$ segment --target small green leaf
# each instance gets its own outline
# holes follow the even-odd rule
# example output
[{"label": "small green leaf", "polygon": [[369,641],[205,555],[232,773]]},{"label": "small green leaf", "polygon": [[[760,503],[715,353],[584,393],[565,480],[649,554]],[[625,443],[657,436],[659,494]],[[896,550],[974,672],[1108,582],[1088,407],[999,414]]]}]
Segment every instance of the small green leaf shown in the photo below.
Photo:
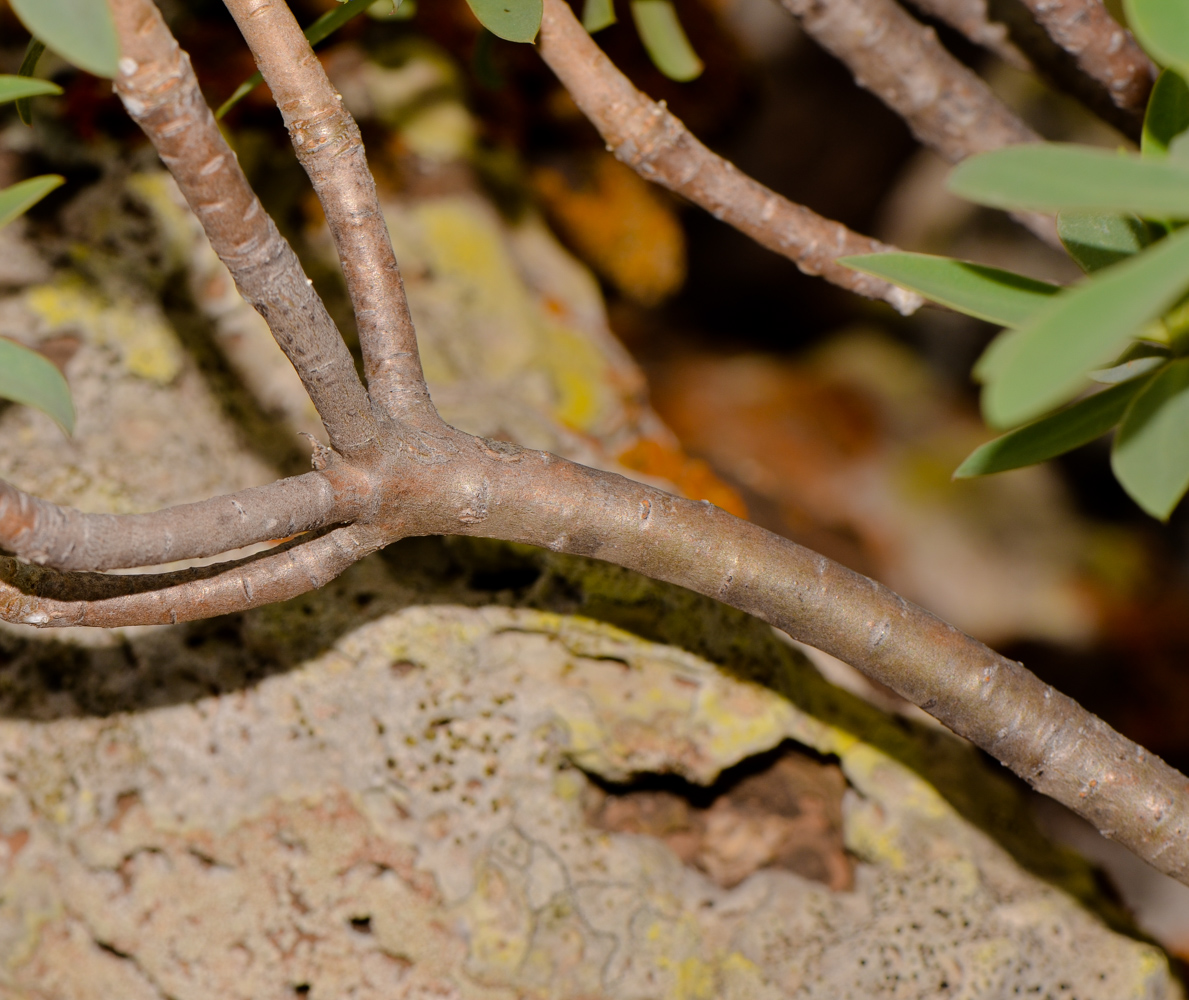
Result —
[{"label": "small green leaf", "polygon": [[0,397],[38,409],[50,416],[68,435],[74,431],[75,412],[66,380],[56,366],[41,354],[5,338],[0,338]]},{"label": "small green leaf", "polygon": [[1137,253],[1153,242],[1153,235],[1145,222],[1133,215],[1108,214],[1075,210],[1062,211],[1057,218],[1058,234],[1068,253],[1084,271],[1092,273]]},{"label": "small green leaf", "polygon": [[1124,0],[1124,8],[1128,22],[1144,49],[1157,61],[1168,66],[1173,66],[1189,75],[1189,5],[1182,0]]},{"label": "small green leaf", "polygon": [[1009,470],[1043,462],[1089,443],[1111,430],[1122,418],[1130,402],[1147,383],[1143,380],[1136,380],[1112,387],[1089,396],[1055,413],[1010,432],[979,447],[955,471],[954,478],[970,478]]},{"label": "small green leaf", "polygon": [[963,260],[916,253],[892,252],[839,258],[838,263],[919,293],[930,300],[983,320],[1005,326],[1016,327],[1026,322],[1060,290],[1058,286],[1007,271]]},{"label": "small green leaf", "polygon": [[704,67],[702,62],[693,49],[682,27],[672,0],[632,0],[631,6],[632,16],[641,39],[652,61],[661,72],[671,79],[681,82],[693,80],[701,74]]},{"label": "small green leaf", "polygon": [[[35,74],[38,63],[45,50],[45,44],[35,37],[30,39],[18,71],[18,76],[25,77],[31,77]],[[32,126],[32,107],[29,97],[16,100],[16,110],[21,121],[27,126]]]},{"label": "small green leaf", "polygon": [[1149,99],[1145,115],[1141,139],[1141,151],[1144,156],[1156,158],[1168,156],[1171,141],[1189,129],[1189,86],[1184,78],[1173,69],[1162,71],[1154,86]]},{"label": "small green leaf", "polygon": [[10,6],[27,30],[65,60],[97,76],[112,78],[116,73],[119,56],[114,20],[105,0],[10,0]]},{"label": "small green leaf", "polygon": [[15,184],[0,191],[0,228],[17,218],[49,193],[64,183],[64,178],[58,175],[41,175]]},{"label": "small green leaf", "polygon": [[1060,292],[1028,325],[1012,332],[998,349],[989,381],[982,394],[983,413],[992,426],[1011,427],[1032,419],[1069,399],[1083,386],[1088,372],[1112,360],[1122,351],[1128,340],[1177,302],[1189,283],[1189,227],[1182,229],[1140,253]]},{"label": "small green leaf", "polygon": [[62,89],[50,81],[15,75],[0,75],[0,104],[29,97],[62,93]]},{"label": "small green leaf", "polygon": [[[355,17],[366,12],[377,0],[347,0],[337,7],[323,14],[304,30],[304,35],[311,46],[315,46]],[[222,119],[237,103],[263,82],[262,73],[256,72],[237,87],[233,93],[215,112],[216,120]],[[393,7],[399,6],[400,0]]]},{"label": "small green leaf", "polygon": [[1131,380],[1150,372],[1161,366],[1171,358],[1170,352],[1164,347],[1141,341],[1136,341],[1131,344],[1115,362],[1112,366],[1087,373],[1090,379],[1101,384],[1116,384]]},{"label": "small green leaf", "polygon": [[512,42],[530,43],[534,41],[539,30],[543,12],[543,0],[466,0],[479,22],[496,36]]},{"label": "small green leaf", "polygon": [[1007,147],[969,158],[951,172],[947,186],[953,192],[969,200],[992,207],[1052,212],[1076,209],[1131,213],[1150,218],[1189,218],[1189,166],[1173,160],[1144,159],[1134,155],[1070,144],[1037,143]]},{"label": "small green leaf", "polygon": [[1136,503],[1153,517],[1166,521],[1189,486],[1189,359],[1180,359],[1171,363],[1149,381],[1127,410],[1114,441],[1111,463],[1116,477]]},{"label": "small green leaf", "polygon": [[613,0],[585,0],[582,18],[582,22],[585,29],[592,34],[617,23]]}]

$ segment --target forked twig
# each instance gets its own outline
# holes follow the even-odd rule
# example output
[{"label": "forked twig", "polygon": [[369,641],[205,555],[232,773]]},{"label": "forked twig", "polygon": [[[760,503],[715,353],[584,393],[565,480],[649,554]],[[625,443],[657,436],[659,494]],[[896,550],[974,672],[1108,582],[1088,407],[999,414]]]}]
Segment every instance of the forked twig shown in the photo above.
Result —
[{"label": "forked twig", "polygon": [[368,397],[355,372],[353,360],[319,296],[314,291],[294,253],[256,197],[202,97],[187,54],[181,50],[154,7],[145,0],[111,0],[121,44],[121,57],[115,87],[129,114],[146,132],[206,231],[213,248],[228,267],[242,296],[264,316],[275,338],[297,370],[336,450],[347,455],[373,446],[377,427]]},{"label": "forked twig", "polygon": [[[377,325],[373,373],[381,384],[386,408],[373,445],[333,458],[323,473],[333,498],[314,475],[276,484],[278,522],[296,516],[296,498],[306,497],[309,527],[335,519],[351,521],[247,559],[173,574],[114,576],[61,571],[54,562],[77,562],[85,546],[86,516],[78,515],[51,546],[35,546],[50,569],[0,559],[0,619],[44,626],[166,623],[206,617],[275,602],[320,587],[362,557],[403,536],[452,533],[517,541],[607,561],[695,591],[752,614],[849,663],[911,700],[1001,760],[1036,788],[1070,807],[1161,870],[1189,884],[1189,780],[1023,668],[865,577],[722,510],[544,453],[467,435],[441,423],[406,361],[382,362],[392,331]],[[693,141],[669,115],[617,82],[590,100],[624,150],[681,189],[701,192],[708,203],[755,187]],[[343,150],[354,165],[345,176],[346,195],[322,192],[332,205],[357,204],[364,221],[341,238],[341,253],[360,243],[367,260],[386,260],[391,248],[350,178],[366,165],[348,115],[335,111],[344,131],[309,144],[305,127],[293,129],[300,146]],[[145,60],[166,59],[173,43],[149,0],[113,0],[140,19],[121,18],[121,46],[129,53],[131,29],[157,41]],[[290,53],[300,48],[296,21],[271,15],[264,0],[227,0],[255,11],[269,26],[256,45]],[[184,133],[210,118],[192,93],[174,104],[182,117],[172,120],[143,119],[147,130]],[[570,19],[559,16],[561,0],[546,0],[545,42],[555,63],[566,49]],[[202,156],[180,155],[167,162],[184,191],[201,190],[194,180],[212,161]],[[374,302],[379,317],[403,308],[402,301],[375,301],[380,285],[356,287],[359,302]],[[259,534],[269,512],[254,508],[251,532],[224,527],[223,545]],[[150,534],[176,523],[176,510],[139,521]],[[314,328],[295,334],[294,365],[308,364],[301,336],[318,336]],[[831,252],[803,244],[799,252],[815,266]],[[35,502],[14,495],[16,538],[24,530],[19,512]],[[211,517],[223,517],[232,497],[210,502]],[[144,551],[176,552],[159,538],[146,540]],[[340,184],[333,169],[317,169],[323,186]],[[125,517],[103,522],[103,532],[118,533]],[[210,232],[222,216],[208,211],[200,217]],[[14,538],[2,536],[7,519],[0,515],[0,543],[11,549]],[[317,61],[306,61],[302,73],[320,74]],[[277,312],[266,299],[264,314],[274,320]],[[743,202],[759,212],[769,201]],[[402,343],[416,360],[416,342]],[[273,268],[291,267],[280,257]]]},{"label": "forked twig", "polygon": [[415,409],[425,410],[429,403],[403,284],[357,125],[326,76],[287,4],[268,0],[227,0],[226,5],[235,19],[280,110],[298,156],[322,204],[354,309],[368,386],[372,399],[390,416],[412,417]]}]

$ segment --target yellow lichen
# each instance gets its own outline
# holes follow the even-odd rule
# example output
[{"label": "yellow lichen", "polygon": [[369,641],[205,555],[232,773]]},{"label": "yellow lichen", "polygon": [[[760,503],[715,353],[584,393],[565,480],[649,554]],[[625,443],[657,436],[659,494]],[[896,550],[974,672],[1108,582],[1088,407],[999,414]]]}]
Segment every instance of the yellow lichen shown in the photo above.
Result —
[{"label": "yellow lichen", "polygon": [[25,292],[25,303],[50,331],[66,329],[79,333],[88,341],[116,352],[127,370],[133,374],[159,384],[168,384],[179,374],[182,364],[182,352],[176,336],[155,307],[123,296],[107,298],[78,277],[67,277],[50,284],[35,286]]}]

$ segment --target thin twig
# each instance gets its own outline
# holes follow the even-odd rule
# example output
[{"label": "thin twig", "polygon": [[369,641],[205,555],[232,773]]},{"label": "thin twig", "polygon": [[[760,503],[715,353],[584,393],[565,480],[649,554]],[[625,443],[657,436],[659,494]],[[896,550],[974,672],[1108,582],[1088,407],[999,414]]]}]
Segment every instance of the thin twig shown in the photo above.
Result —
[{"label": "thin twig", "polygon": [[[857,83],[871,91],[906,121],[916,138],[953,164],[973,155],[1009,145],[1041,141],[1041,137],[1001,102],[979,77],[959,62],[941,45],[933,29],[920,24],[893,0],[781,0],[782,6],[799,19],[806,32],[850,69]],[[1048,244],[1061,247],[1052,217],[1035,213],[1012,213],[1015,218]]]},{"label": "thin twig", "polygon": [[365,478],[353,473],[343,462],[331,468],[191,504],[180,505],[152,513],[121,515],[84,513],[33,497],[0,480],[0,546],[27,561],[63,570],[99,571],[158,565],[179,560],[208,557],[260,542],[294,535],[353,519],[370,508]]},{"label": "thin twig", "polygon": [[833,283],[868,297],[884,299],[904,314],[914,312],[923,302],[918,296],[880,281],[870,279],[835,263],[839,256],[879,252],[894,249],[853,232],[839,223],[824,218],[761,185],[701,144],[671,112],[639,91],[604,54],[576,18],[565,0],[546,0],[538,45],[540,54],[608,144],[608,149],[647,179],[663,185],[755,239],[760,244],[792,260],[804,273],[822,276]]},{"label": "thin twig", "polygon": [[358,128],[326,75],[288,6],[273,0],[225,0],[277,102],[299,159],[308,174],[324,210],[354,308],[370,396],[391,416],[431,412],[404,289]]},{"label": "thin twig", "polygon": [[935,31],[914,20],[893,0],[781,0],[783,6],[799,20],[808,34],[849,67],[857,82],[878,97],[907,122],[915,137],[951,163],[1007,145],[1040,141],[1041,137],[1005,106],[979,77],[952,57],[938,41]]},{"label": "thin twig", "polygon": [[321,587],[381,545],[374,532],[348,525],[321,535],[234,562],[161,574],[111,575],[60,572],[0,556],[0,620],[40,627],[112,627],[137,624],[168,624],[201,619],[283,601]]},{"label": "thin twig", "polygon": [[321,417],[333,447],[344,455],[374,447],[377,431],[370,403],[355,371],[353,360],[325,307],[307,279],[296,256],[256,198],[201,94],[187,54],[180,49],[151,0],[111,0],[121,51],[116,88],[128,112],[150,138],[207,233],[213,248],[229,269],[242,296],[264,316],[276,340],[292,362]]},{"label": "thin twig", "polygon": [[1117,107],[1134,114],[1142,114],[1155,77],[1154,66],[1129,32],[1113,18],[1100,0],[1020,0],[1056,44],[1076,59],[1077,67],[1106,90]]},{"label": "thin twig", "polygon": [[912,6],[922,13],[953,28],[973,43],[982,47],[995,54],[1009,64],[1023,70],[1031,68],[1028,59],[1011,40],[1006,25],[992,19],[989,13],[987,0],[909,0]]}]

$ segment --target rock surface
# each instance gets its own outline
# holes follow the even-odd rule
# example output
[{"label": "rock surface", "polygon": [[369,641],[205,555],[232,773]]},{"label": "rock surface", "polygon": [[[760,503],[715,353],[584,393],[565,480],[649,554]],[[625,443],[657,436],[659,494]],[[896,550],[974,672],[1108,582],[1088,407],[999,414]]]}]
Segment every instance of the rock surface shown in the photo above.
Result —
[{"label": "rock surface", "polygon": [[[1177,996],[1160,951],[1111,932],[1062,892],[1025,873],[1001,847],[966,823],[928,783],[868,743],[806,713],[768,689],[729,677],[699,657],[584,619],[523,608],[410,607],[345,631],[326,652],[248,688],[143,711],[0,723],[0,871],[0,966],[8,996],[69,998],[512,997],[950,997],[1157,998]],[[842,836],[856,859],[853,888],[841,892],[786,870],[763,868],[725,889],[653,836],[603,832],[588,824],[583,807],[593,780],[618,782],[646,773],[670,773],[708,784],[733,764],[788,743],[837,758],[849,786],[842,803]],[[159,631],[153,673],[182,677],[202,644],[166,641]],[[154,644],[134,641],[131,670]]]}]

